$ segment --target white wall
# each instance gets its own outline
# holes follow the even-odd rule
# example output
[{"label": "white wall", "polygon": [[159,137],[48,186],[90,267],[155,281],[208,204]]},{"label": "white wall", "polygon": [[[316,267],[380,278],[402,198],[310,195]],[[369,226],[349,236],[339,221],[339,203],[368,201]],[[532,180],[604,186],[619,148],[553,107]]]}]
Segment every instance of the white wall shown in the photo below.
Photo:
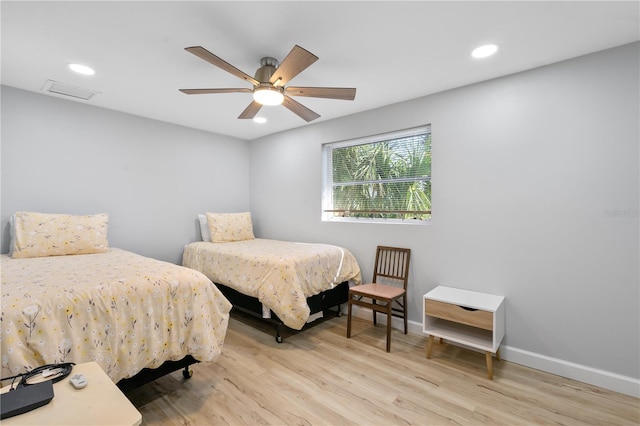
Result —
[{"label": "white wall", "polygon": [[[507,296],[507,329],[502,356],[547,369],[584,379],[592,373],[599,377],[591,382],[640,396],[639,187],[639,43],[635,43],[529,71],[266,137],[251,143],[251,205],[257,233],[264,237],[339,244],[351,249],[360,261],[365,278],[371,276],[375,245],[380,244],[411,247],[412,259],[409,308],[411,321],[422,323],[421,295],[440,284]],[[422,125],[432,125],[433,173],[433,223],[427,226],[332,223],[321,223],[321,144]]]},{"label": "white wall", "polygon": [[35,211],[51,213],[87,214],[105,212],[110,214],[109,241],[111,245],[174,263],[181,263],[183,245],[200,238],[196,225],[196,213],[207,211],[244,211],[249,209],[249,145],[245,141],[99,108],[86,104],[2,86],[1,164],[2,168],[1,194],[2,252],[8,252],[8,218],[14,211]]}]

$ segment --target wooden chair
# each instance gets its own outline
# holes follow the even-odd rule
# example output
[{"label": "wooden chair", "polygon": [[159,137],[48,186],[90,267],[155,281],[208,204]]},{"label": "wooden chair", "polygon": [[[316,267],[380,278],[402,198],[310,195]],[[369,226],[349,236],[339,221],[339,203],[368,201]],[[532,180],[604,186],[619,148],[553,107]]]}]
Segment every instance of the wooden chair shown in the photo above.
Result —
[{"label": "wooden chair", "polygon": [[386,343],[386,351],[390,353],[390,340],[392,317],[404,318],[404,333],[407,334],[407,289],[411,249],[382,246],[378,246],[377,249],[372,283],[354,286],[349,289],[348,303],[347,338],[351,338],[351,327],[352,305],[356,305],[368,308],[373,311],[373,322],[376,326],[378,312],[387,314]]}]

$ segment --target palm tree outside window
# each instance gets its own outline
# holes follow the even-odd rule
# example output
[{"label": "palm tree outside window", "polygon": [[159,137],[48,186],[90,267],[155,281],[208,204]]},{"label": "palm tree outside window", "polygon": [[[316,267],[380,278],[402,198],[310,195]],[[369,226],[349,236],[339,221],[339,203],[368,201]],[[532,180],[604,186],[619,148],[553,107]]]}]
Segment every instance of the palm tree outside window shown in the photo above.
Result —
[{"label": "palm tree outside window", "polygon": [[431,218],[431,138],[430,125],[396,132],[323,145],[323,171],[324,175],[322,220],[331,221],[344,221],[429,223]]}]

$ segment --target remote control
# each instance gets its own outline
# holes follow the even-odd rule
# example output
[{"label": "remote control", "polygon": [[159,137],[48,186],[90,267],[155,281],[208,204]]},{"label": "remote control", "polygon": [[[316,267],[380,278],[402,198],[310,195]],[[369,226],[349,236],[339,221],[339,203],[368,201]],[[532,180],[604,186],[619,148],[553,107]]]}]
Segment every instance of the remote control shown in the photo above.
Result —
[{"label": "remote control", "polygon": [[87,386],[88,382],[84,375],[80,374],[76,374],[69,379],[69,382],[77,389],[81,389]]}]

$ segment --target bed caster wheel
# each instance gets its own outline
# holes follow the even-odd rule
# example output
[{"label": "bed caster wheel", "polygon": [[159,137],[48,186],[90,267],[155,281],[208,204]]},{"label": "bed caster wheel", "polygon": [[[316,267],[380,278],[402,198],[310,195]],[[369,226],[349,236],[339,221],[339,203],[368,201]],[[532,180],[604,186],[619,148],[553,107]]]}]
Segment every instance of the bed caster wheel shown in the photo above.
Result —
[{"label": "bed caster wheel", "polygon": [[281,335],[276,335],[275,338],[276,342],[280,344],[281,343],[283,342],[283,339]]},{"label": "bed caster wheel", "polygon": [[190,370],[192,369],[186,367],[182,372],[184,379],[190,379],[193,375],[193,370]]}]

